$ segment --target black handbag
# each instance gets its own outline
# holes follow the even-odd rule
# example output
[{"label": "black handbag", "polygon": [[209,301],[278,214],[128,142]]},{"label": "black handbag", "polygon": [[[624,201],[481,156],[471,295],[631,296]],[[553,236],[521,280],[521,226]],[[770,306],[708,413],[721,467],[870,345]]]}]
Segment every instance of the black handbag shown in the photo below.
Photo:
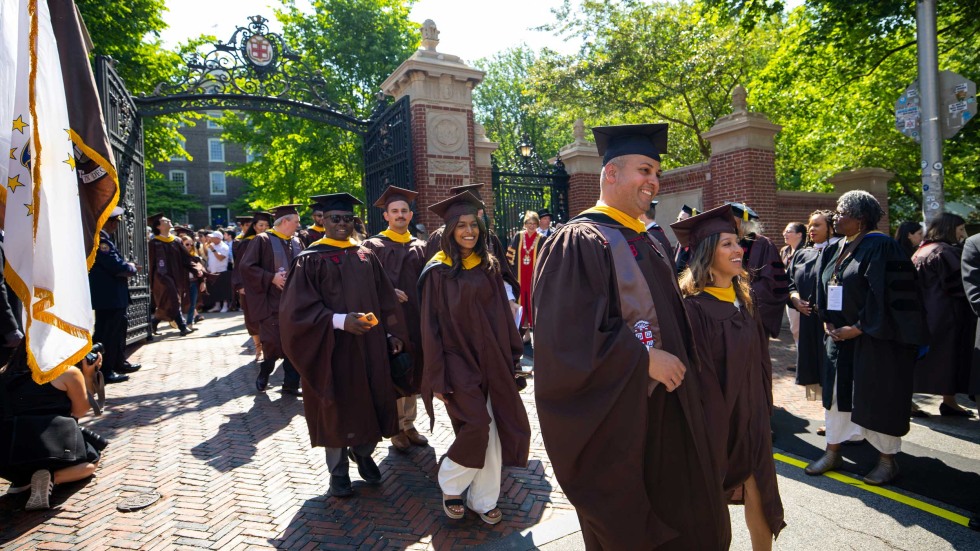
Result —
[{"label": "black handbag", "polygon": [[396,389],[400,396],[409,396],[413,394],[412,387],[412,376],[414,368],[414,362],[412,356],[406,352],[401,352],[389,357],[390,369],[392,380]]},{"label": "black handbag", "polygon": [[76,420],[72,417],[50,414],[43,415],[23,415],[3,419],[0,423],[0,463],[10,466],[16,466],[50,460],[60,460],[70,462],[76,462],[86,458],[87,454],[84,438]]}]

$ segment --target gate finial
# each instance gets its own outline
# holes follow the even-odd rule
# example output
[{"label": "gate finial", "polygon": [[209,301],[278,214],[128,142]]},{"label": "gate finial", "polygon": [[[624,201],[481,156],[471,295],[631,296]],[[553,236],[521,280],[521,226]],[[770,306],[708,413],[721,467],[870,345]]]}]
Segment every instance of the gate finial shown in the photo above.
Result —
[{"label": "gate finial", "polygon": [[434,21],[430,19],[426,19],[421,27],[422,37],[421,44],[424,50],[435,52],[439,41],[439,31]]}]

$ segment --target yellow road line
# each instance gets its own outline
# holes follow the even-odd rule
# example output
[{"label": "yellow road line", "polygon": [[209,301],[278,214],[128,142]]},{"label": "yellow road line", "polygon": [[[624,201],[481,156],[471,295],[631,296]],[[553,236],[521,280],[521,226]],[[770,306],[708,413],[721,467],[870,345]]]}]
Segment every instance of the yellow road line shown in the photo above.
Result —
[{"label": "yellow road line", "polygon": [[[830,471],[822,475],[853,487],[867,491],[929,513],[964,526],[969,526],[969,519],[964,516],[887,489],[877,486],[868,485],[861,480],[835,471]],[[779,453],[774,453],[773,457],[777,460],[802,469],[806,467],[807,463]]]}]

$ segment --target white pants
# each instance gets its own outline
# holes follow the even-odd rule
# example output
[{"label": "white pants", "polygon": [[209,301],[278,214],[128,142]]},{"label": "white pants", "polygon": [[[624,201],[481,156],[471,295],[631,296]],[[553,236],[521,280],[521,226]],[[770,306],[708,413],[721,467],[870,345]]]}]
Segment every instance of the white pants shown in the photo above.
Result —
[{"label": "white pants", "polygon": [[448,456],[443,459],[438,475],[438,481],[443,493],[450,496],[461,495],[468,489],[466,500],[466,506],[470,509],[479,513],[485,513],[495,508],[500,494],[502,470],[502,449],[489,397],[486,404],[491,418],[489,430],[489,437],[483,469],[468,468],[460,465],[451,460]]},{"label": "white pants", "polygon": [[417,417],[417,395],[404,397],[398,398],[396,404],[399,426],[400,430],[406,431],[414,428],[414,422]]},{"label": "white pants", "polygon": [[789,306],[786,306],[786,312],[794,342],[798,348],[799,339],[800,319],[801,313],[793,307]]},{"label": "white pants", "polygon": [[826,438],[828,444],[838,444],[848,441],[859,441],[864,438],[881,453],[891,455],[897,454],[901,449],[901,438],[874,431],[860,426],[851,421],[851,412],[839,412],[836,397],[836,380],[832,406],[830,410],[825,411]]}]

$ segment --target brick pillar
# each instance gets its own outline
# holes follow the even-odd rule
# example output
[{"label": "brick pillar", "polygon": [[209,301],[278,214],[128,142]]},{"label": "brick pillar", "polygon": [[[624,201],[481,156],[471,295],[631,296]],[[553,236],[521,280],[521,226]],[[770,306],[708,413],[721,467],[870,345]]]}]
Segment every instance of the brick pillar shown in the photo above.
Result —
[{"label": "brick pillar", "polygon": [[878,230],[889,233],[889,224],[888,209],[889,209],[887,184],[894,177],[893,173],[881,168],[859,168],[840,172],[827,180],[833,185],[837,196],[852,190],[862,190],[872,194],[879,202],[885,213],[878,225]]},{"label": "brick pillar", "polygon": [[493,225],[495,202],[495,192],[491,190],[492,182],[492,153],[499,148],[499,143],[490,141],[486,136],[485,128],[479,123],[474,123],[475,137],[474,143],[475,155],[475,162],[474,183],[486,183],[481,194],[486,207],[486,213]]},{"label": "brick pillar", "polygon": [[[573,217],[596,204],[600,194],[599,180],[602,164],[602,158],[598,153],[595,143],[585,139],[585,129],[582,119],[576,119],[574,129],[574,142],[562,148],[559,153],[569,176],[569,217]],[[549,161],[554,164],[555,159]]]},{"label": "brick pillar", "polygon": [[[477,165],[477,150],[473,112],[472,89],[484,79],[484,73],[468,66],[457,56],[436,52],[439,31],[431,20],[427,20],[422,27],[423,38],[421,48],[395,70],[382,85],[383,92],[398,99],[406,95],[410,96],[412,123],[413,161],[416,191],[420,194],[416,204],[416,218],[430,231],[442,224],[440,219],[428,211],[428,206],[447,198],[449,187],[471,183],[490,182],[490,170],[483,171]],[[486,188],[481,195],[492,204],[493,192]],[[487,151],[487,145],[482,143],[480,151]]]},{"label": "brick pillar", "polygon": [[[744,202],[758,213],[764,225],[776,219],[777,210],[776,193],[775,148],[774,137],[783,127],[771,123],[764,114],[748,112],[745,107],[745,90],[738,86],[733,94],[733,113],[719,119],[711,129],[702,136],[710,142],[712,151],[709,163],[709,178],[704,190],[704,208],[709,209],[730,201]],[[766,232],[771,237],[778,234],[783,228],[768,227]]]}]

